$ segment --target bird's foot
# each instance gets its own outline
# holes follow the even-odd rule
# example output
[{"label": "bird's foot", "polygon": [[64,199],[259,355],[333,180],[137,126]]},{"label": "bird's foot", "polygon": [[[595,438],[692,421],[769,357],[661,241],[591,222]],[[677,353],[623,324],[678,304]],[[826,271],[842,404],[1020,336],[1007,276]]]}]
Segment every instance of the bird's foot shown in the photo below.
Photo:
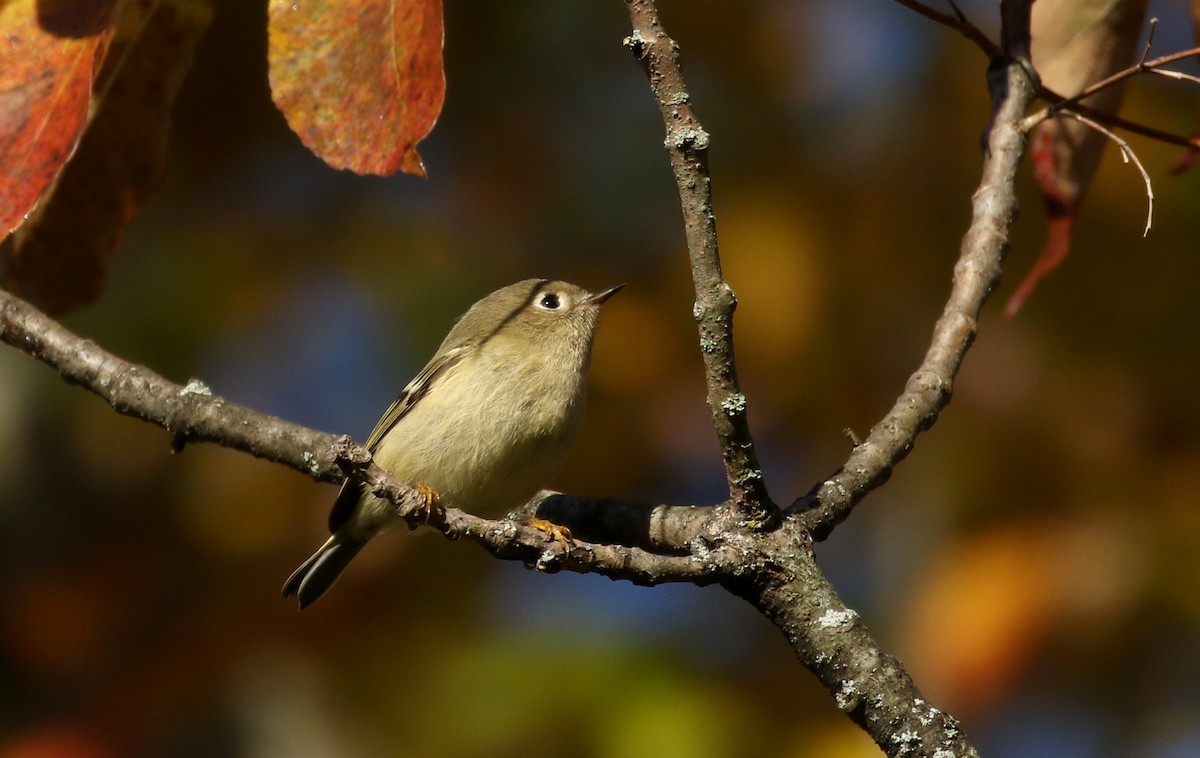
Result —
[{"label": "bird's foot", "polygon": [[546,536],[547,541],[553,541],[558,543],[568,550],[572,548],[574,544],[572,536],[570,531],[567,527],[555,524],[545,519],[534,517],[524,522],[526,526],[532,527],[544,533]]},{"label": "bird's foot", "polygon": [[419,519],[419,523],[439,522],[444,520],[445,510],[440,501],[440,495],[431,487],[423,483],[416,483],[412,488],[421,499],[421,503],[411,511],[411,514]]}]

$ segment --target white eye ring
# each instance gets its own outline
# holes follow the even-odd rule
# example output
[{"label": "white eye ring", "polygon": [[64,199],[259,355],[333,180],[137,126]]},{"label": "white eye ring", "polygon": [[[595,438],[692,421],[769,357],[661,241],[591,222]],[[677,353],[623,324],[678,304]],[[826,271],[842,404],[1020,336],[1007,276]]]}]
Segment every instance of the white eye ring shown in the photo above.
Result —
[{"label": "white eye ring", "polygon": [[561,306],[561,298],[557,293],[551,292],[545,292],[540,295],[537,301],[537,307],[547,310],[558,310]]}]

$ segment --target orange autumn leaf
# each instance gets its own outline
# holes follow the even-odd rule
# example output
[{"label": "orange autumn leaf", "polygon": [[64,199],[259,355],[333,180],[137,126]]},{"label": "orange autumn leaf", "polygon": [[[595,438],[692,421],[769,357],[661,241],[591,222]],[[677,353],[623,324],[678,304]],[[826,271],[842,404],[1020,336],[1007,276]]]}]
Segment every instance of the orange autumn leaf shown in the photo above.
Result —
[{"label": "orange autumn leaf", "polygon": [[19,227],[77,147],[86,123],[94,71],[113,32],[112,17],[116,0],[62,0],[53,3],[36,0],[10,0],[0,4],[0,185],[0,240]]},{"label": "orange autumn leaf", "polygon": [[941,556],[918,584],[902,636],[908,666],[922,682],[923,689],[953,702],[956,709],[966,714],[982,712],[1004,697],[1031,661],[1037,649],[1058,622],[1056,603],[1060,589],[1054,580],[1055,558],[1053,542],[1034,524],[1023,524],[981,535],[954,546]]},{"label": "orange autumn leaf", "polygon": [[269,42],[268,57],[272,98],[302,142],[329,165],[363,174],[391,175],[399,170],[422,177],[426,173],[415,146],[431,132],[444,101],[445,82],[442,64],[443,28],[441,0],[271,0],[269,6]]}]

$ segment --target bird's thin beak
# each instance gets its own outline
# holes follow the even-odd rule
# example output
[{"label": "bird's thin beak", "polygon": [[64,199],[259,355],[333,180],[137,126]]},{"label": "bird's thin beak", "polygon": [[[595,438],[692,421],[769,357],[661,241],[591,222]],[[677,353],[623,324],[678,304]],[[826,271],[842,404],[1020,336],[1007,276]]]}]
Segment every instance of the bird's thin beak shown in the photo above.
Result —
[{"label": "bird's thin beak", "polygon": [[626,285],[622,283],[605,290],[599,292],[591,293],[586,299],[586,303],[593,305],[601,305],[611,297],[621,290]]}]

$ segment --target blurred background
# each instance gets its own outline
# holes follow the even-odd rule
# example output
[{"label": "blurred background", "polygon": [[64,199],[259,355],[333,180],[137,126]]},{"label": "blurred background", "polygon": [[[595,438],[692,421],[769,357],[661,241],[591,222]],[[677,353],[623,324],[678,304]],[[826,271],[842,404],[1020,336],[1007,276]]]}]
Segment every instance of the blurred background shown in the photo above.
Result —
[{"label": "blurred background", "polygon": [[[278,596],[282,580],[320,543],[336,488],[241,454],[202,444],[172,456],[166,432],[124,417],[21,354],[0,352],[0,757],[147,756],[863,756],[879,754],[797,661],[778,632],[746,605],[715,588],[638,588],[592,576],[542,575],[488,558],[474,545],[398,535],[371,545],[333,592],[302,614]],[[270,102],[265,69],[265,3],[220,2],[177,110],[168,183],[137,216],[99,303],[66,319],[69,328],[180,383],[197,376],[229,400],[360,440],[470,302],[500,286],[530,276],[561,277],[592,288],[629,283],[605,310],[593,360],[591,413],[582,441],[557,486],[579,494],[671,503],[713,503],[725,497],[718,452],[707,418],[682,226],[658,116],[641,70],[620,44],[630,27],[621,2],[447,2],[445,113],[422,151],[431,178],[364,178],[329,170],[298,143]],[[887,651],[900,657],[932,703],[958,716],[986,756],[1179,756],[1200,754],[1200,255],[1200,174],[1165,176],[1176,148],[1130,138],[1156,182],[1155,229],[1143,240],[1145,197],[1138,173],[1109,152],[1081,215],[1073,255],[1012,322],[999,311],[1041,246],[1045,217],[1027,174],[1005,282],[989,306],[947,412],[893,476],[817,551],[823,566]],[[736,324],[739,366],[771,493],[785,505],[835,468],[889,406],[924,352],[969,216],[988,108],[982,55],[970,43],[892,3],[661,1],[665,27],[679,43],[697,113],[712,136],[711,162],[724,268],[741,301]],[[1200,97],[1195,87],[1141,77],[1129,87],[1125,116],[1178,134],[1192,130]],[[1194,45],[1184,2],[1156,2],[1158,53]],[[994,35],[994,2],[959,3]]]}]

